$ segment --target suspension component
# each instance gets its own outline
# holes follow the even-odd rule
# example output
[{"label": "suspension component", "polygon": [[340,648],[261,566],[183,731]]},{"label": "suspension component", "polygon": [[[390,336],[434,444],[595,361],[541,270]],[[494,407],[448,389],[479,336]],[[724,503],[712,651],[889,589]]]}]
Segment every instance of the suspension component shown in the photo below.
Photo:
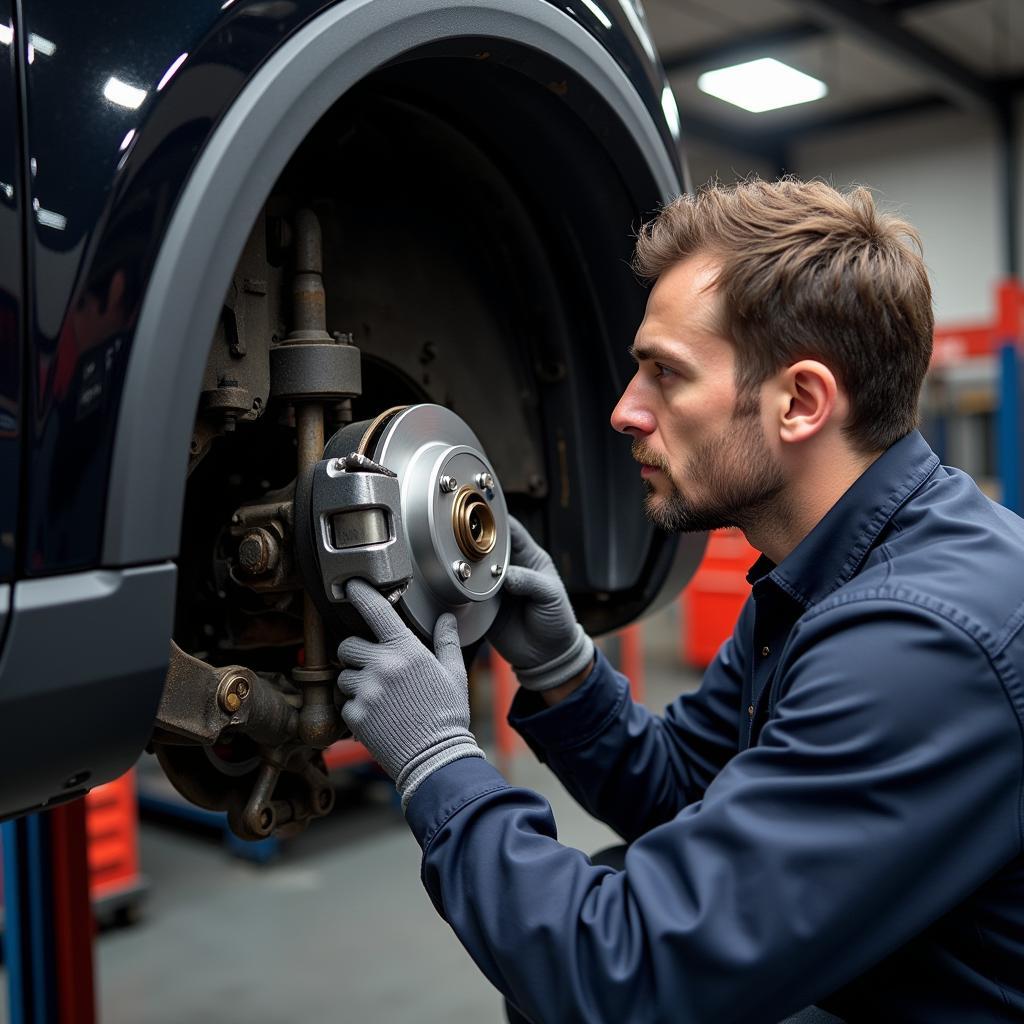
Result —
[{"label": "suspension component", "polygon": [[[283,342],[270,350],[272,397],[286,398],[294,402],[297,439],[297,472],[300,479],[321,459],[324,448],[325,403],[335,407],[361,393],[360,350],[326,331],[326,305],[323,281],[322,239],[319,221],[311,210],[301,209],[295,214],[293,226],[294,275],[292,280],[293,328]],[[292,671],[292,678],[304,693],[299,719],[299,739],[310,746],[322,750],[340,736],[342,727],[334,696],[334,672],[327,653],[327,634],[316,602],[307,593],[303,600],[304,663]]]}]

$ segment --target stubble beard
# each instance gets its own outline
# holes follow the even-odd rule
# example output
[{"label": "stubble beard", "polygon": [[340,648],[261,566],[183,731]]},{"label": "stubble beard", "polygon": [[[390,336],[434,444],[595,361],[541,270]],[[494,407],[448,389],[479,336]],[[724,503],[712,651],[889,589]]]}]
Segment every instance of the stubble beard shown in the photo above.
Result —
[{"label": "stubble beard", "polygon": [[691,456],[685,470],[686,479],[698,483],[704,496],[699,499],[685,496],[672,478],[666,461],[650,450],[638,439],[634,440],[632,450],[635,460],[660,469],[669,489],[668,495],[660,496],[652,483],[646,480],[645,512],[655,525],[670,533],[702,532],[734,526],[747,531],[779,512],[785,485],[783,471],[764,440],[758,415],[752,411],[735,414],[731,426],[718,437],[701,443]]}]

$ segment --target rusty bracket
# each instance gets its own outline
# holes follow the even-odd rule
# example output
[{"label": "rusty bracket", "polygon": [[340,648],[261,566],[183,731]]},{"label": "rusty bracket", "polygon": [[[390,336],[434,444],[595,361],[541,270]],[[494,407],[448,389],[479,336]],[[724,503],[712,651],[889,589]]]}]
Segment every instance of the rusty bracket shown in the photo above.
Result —
[{"label": "rusty bracket", "polygon": [[298,696],[286,694],[251,670],[240,666],[214,667],[184,652],[172,640],[169,667],[156,721],[159,727],[198,744],[212,746],[227,729],[252,737],[257,743],[275,746],[295,739],[298,729]]}]

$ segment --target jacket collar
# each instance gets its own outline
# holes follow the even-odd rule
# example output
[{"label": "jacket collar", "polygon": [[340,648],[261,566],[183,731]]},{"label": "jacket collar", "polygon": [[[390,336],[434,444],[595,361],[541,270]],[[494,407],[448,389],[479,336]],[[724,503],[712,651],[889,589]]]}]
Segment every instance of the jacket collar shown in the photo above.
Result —
[{"label": "jacket collar", "polygon": [[770,581],[805,607],[816,604],[855,575],[883,530],[901,506],[936,469],[940,461],[916,429],[898,441],[873,462],[789,555],[777,566],[763,554],[746,575],[757,596]]}]

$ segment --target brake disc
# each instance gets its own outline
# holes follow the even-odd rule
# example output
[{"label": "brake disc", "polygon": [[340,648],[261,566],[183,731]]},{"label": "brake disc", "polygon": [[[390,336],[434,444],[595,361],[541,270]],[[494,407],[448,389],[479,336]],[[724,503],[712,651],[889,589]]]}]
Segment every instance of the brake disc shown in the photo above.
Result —
[{"label": "brake disc", "polygon": [[389,597],[412,627],[427,638],[442,611],[455,613],[463,646],[482,638],[496,616],[510,549],[508,512],[498,478],[471,428],[458,415],[439,405],[425,404],[388,410],[373,420],[346,426],[329,440],[322,459],[299,480],[296,490],[296,551],[307,585],[322,613],[339,633],[352,630],[353,621],[344,596],[347,580],[362,577]]}]

